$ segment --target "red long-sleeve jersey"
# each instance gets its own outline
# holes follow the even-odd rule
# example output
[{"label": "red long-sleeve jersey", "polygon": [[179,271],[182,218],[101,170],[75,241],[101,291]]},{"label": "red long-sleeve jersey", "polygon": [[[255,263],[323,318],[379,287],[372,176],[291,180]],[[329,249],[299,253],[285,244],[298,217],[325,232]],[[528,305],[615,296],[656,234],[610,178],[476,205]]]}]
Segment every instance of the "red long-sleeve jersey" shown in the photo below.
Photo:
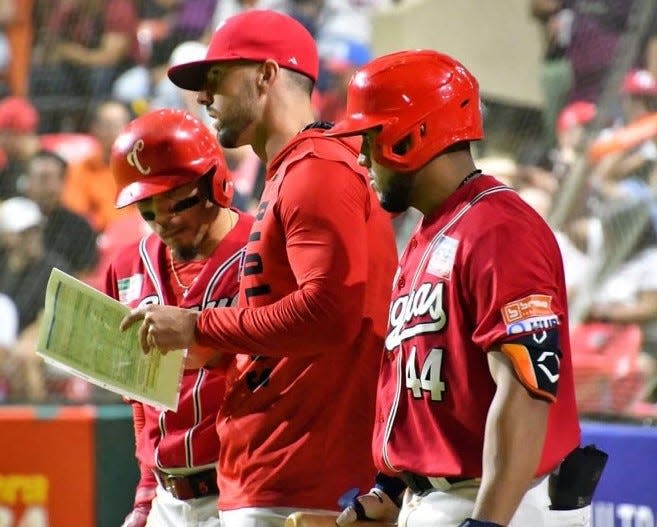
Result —
[{"label": "red long-sleeve jersey", "polygon": [[358,142],[325,138],[320,130],[301,133],[268,166],[267,180],[246,250],[238,307],[201,312],[197,326],[197,341],[223,351],[244,350],[228,373],[226,398],[217,422],[222,448],[219,463],[220,509],[226,510],[250,506],[281,506],[338,509],[337,499],[350,488],[369,489],[375,473],[370,450],[377,374],[379,368],[392,279],[397,257],[390,217],[380,208],[365,171],[357,163]]}]

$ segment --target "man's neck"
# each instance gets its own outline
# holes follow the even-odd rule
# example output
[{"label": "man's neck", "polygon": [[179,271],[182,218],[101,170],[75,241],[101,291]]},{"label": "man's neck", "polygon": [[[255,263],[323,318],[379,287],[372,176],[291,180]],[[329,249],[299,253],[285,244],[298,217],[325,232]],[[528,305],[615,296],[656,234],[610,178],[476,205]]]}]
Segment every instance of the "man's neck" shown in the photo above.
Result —
[{"label": "man's neck", "polygon": [[256,153],[265,164],[269,164],[280,151],[307,125],[316,119],[309,99],[303,99],[299,97],[280,97],[272,101],[272,106],[276,111],[270,110],[266,120],[269,124],[263,133],[263,139],[261,148],[253,147]]}]

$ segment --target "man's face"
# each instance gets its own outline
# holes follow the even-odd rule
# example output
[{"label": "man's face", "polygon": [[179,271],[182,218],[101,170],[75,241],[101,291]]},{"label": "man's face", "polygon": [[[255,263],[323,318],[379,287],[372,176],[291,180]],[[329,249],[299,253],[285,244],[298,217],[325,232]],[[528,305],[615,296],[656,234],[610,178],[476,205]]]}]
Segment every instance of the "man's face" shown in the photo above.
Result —
[{"label": "man's face", "polygon": [[101,105],[98,109],[95,118],[90,127],[90,133],[98,139],[103,150],[109,151],[118,135],[130,120],[130,115],[127,109],[119,103],[109,102]]},{"label": "man's face", "polygon": [[177,188],[137,202],[137,206],[142,216],[153,230],[172,251],[176,259],[191,260],[197,256],[201,242],[205,239],[211,224],[214,220],[219,209],[211,204],[201,192],[197,183],[193,182]]},{"label": "man's face", "polygon": [[404,211],[409,207],[410,193],[413,179],[411,175],[407,174],[399,174],[390,168],[386,167],[375,160],[373,153],[376,138],[380,132],[376,130],[369,130],[363,136],[363,140],[358,161],[360,165],[367,168],[375,190],[379,197],[382,207],[389,212],[395,213]]},{"label": "man's face", "polygon": [[256,76],[259,65],[254,63],[239,61],[227,63],[221,63],[213,65],[207,75],[205,87],[198,95],[198,103],[206,106],[208,113],[215,121],[214,125],[217,130],[217,136],[221,145],[226,148],[233,148],[254,143],[254,126],[259,121],[261,109],[256,88]]},{"label": "man's face", "polygon": [[43,231],[41,226],[34,226],[19,232],[13,232],[3,233],[0,237],[0,246],[4,247],[14,258],[19,260],[24,264],[35,261],[42,255],[44,249],[43,240]]},{"label": "man's face", "polygon": [[46,157],[35,157],[28,165],[25,181],[25,192],[26,196],[37,203],[44,212],[47,212],[54,208],[59,202],[64,180],[64,168],[57,160]]}]

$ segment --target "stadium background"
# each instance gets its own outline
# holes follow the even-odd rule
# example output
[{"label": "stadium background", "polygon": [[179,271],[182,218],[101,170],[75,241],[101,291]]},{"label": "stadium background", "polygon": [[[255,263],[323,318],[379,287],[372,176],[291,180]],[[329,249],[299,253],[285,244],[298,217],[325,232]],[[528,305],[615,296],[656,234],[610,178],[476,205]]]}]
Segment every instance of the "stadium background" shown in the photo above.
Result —
[{"label": "stadium background", "polygon": [[[287,10],[307,24],[319,41],[323,67],[315,102],[319,118],[334,119],[343,109],[343,88],[353,70],[371,57],[402,48],[431,47],[457,56],[480,80],[487,138],[475,147],[480,167],[512,185],[551,222],[561,244],[568,278],[578,398],[585,436],[613,454],[594,505],[595,527],[657,526],[657,475],[644,460],[657,457],[655,388],[657,347],[657,248],[655,199],[657,139],[657,0],[575,0],[543,17],[531,13],[553,3],[539,0],[269,0],[259,4]],[[130,412],[117,396],[44,365],[34,353],[39,326],[38,310],[48,269],[58,262],[92,285],[99,286],[104,266],[121,245],[142,235],[145,228],[133,211],[119,214],[112,210],[112,182],[103,155],[123,122],[150,108],[174,105],[200,112],[191,97],[174,89],[162,75],[168,65],[198,57],[215,22],[250,2],[223,0],[0,0],[0,220],[0,291],[10,295],[20,315],[17,328],[5,311],[0,311],[0,527],[36,526],[77,527],[119,525],[130,507],[137,474],[133,457]],[[127,2],[135,8],[130,51],[93,64],[113,68],[99,85],[87,82],[91,73],[71,69],[59,45],[79,38],[92,52],[102,41],[104,9]],[[251,208],[261,189],[262,166],[249,150],[226,152],[237,181],[237,206]],[[32,159],[41,148],[55,152],[68,162],[60,185],[39,178]],[[411,213],[395,221],[400,248],[417,216]],[[61,205],[76,216],[67,223],[52,212]],[[56,25],[57,11],[74,5],[65,24]],[[573,33],[578,21],[587,20],[588,36]],[[546,46],[546,35],[557,35],[560,51]]]}]

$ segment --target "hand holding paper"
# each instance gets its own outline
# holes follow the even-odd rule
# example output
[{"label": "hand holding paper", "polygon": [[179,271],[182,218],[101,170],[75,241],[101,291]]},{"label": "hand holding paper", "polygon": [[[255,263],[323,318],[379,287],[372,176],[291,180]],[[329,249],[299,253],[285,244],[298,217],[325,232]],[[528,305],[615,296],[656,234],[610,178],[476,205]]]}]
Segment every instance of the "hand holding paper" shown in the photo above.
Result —
[{"label": "hand holding paper", "polygon": [[126,397],[159,407],[173,410],[177,408],[181,380],[184,367],[184,357],[181,349],[162,354],[158,351],[147,355],[141,352],[137,327],[127,328],[122,332],[118,328],[129,312],[126,306],[57,269],[53,269],[47,286],[45,306],[39,337],[38,354],[50,363],[88,381]]},{"label": "hand holding paper", "polygon": [[190,348],[195,342],[194,332],[198,315],[197,311],[172,306],[150,305],[145,307],[134,309],[121,321],[120,330],[124,332],[141,320],[142,322],[138,330],[139,342],[142,350],[146,353],[156,349],[164,353],[174,350]]}]

